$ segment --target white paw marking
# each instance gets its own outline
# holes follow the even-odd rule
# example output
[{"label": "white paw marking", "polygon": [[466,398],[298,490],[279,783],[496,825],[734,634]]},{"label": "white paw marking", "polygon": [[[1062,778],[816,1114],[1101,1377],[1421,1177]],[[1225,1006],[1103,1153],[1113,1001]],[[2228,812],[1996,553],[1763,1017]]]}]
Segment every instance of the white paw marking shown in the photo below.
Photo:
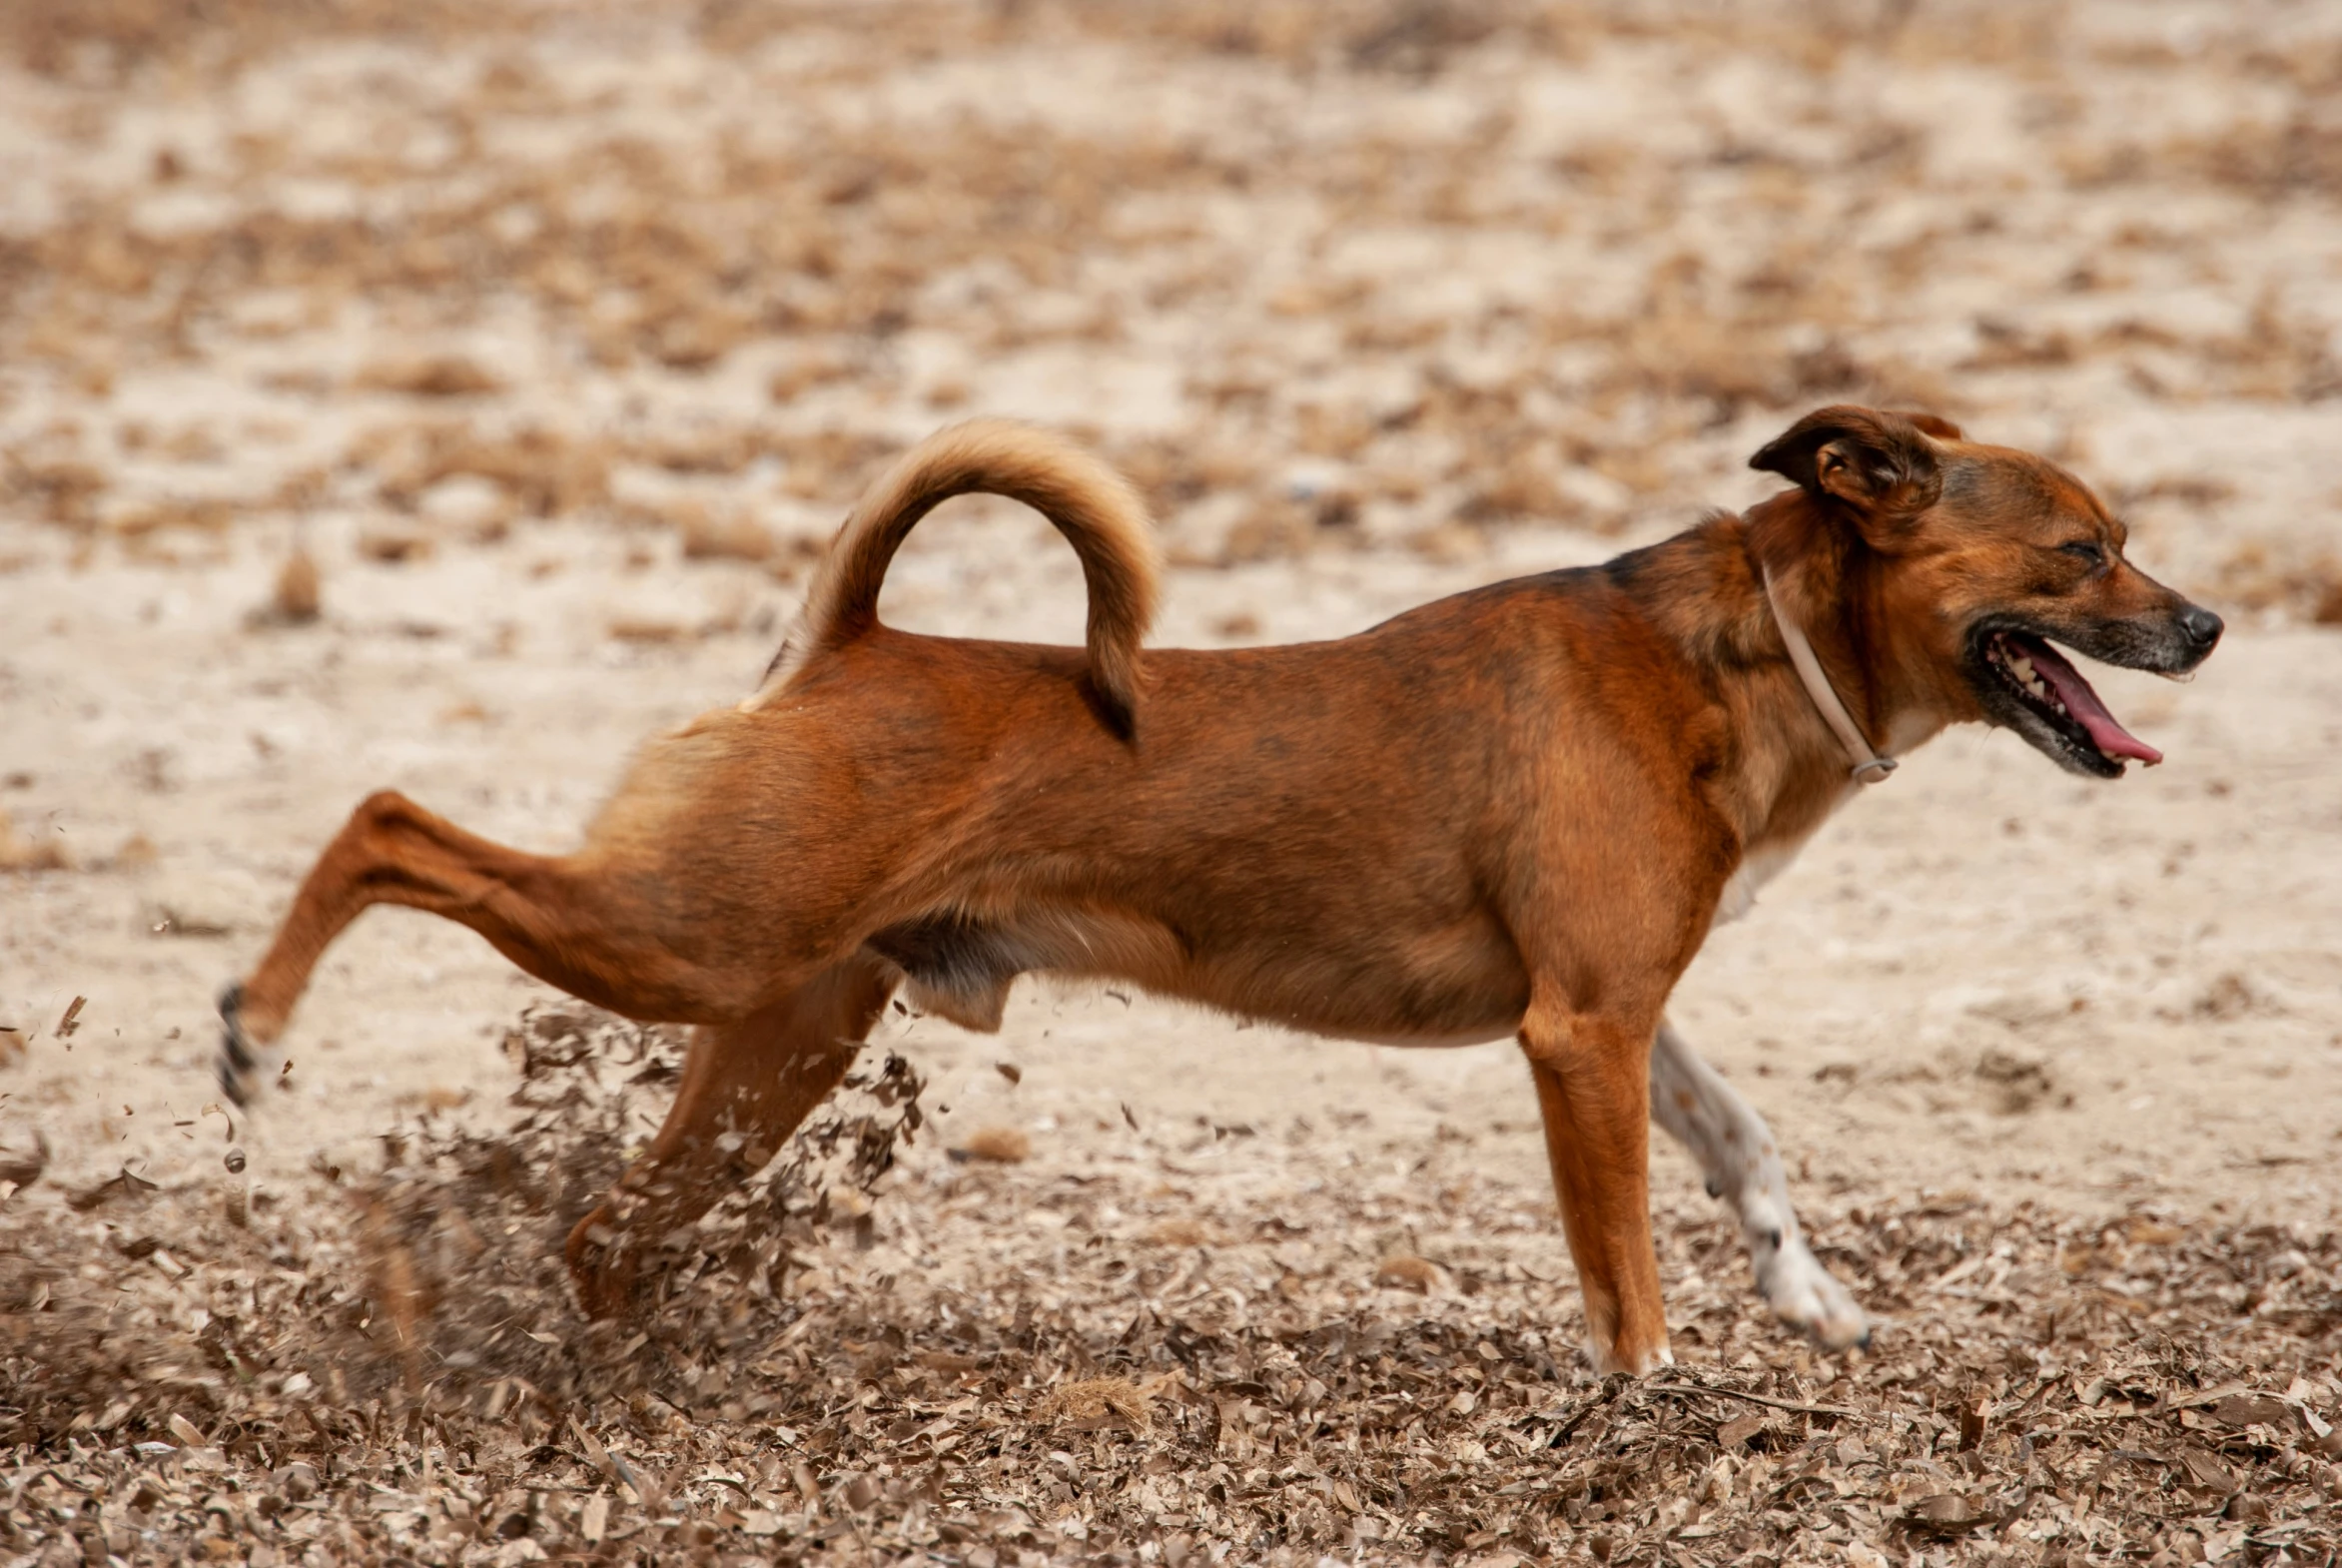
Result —
[{"label": "white paw marking", "polygon": [[1867,1341],[1872,1325],[1849,1290],[1822,1265],[1799,1236],[1789,1239],[1767,1256],[1769,1236],[1751,1246],[1761,1293],[1779,1318],[1804,1330],[1826,1348],[1839,1349]]},{"label": "white paw marking", "polygon": [[1609,1347],[1590,1337],[1582,1342],[1582,1350],[1589,1364],[1601,1375],[1624,1373],[1638,1377],[1650,1374],[1663,1366],[1673,1366],[1675,1362],[1671,1347],[1664,1343],[1652,1354],[1638,1361],[1620,1357]]}]

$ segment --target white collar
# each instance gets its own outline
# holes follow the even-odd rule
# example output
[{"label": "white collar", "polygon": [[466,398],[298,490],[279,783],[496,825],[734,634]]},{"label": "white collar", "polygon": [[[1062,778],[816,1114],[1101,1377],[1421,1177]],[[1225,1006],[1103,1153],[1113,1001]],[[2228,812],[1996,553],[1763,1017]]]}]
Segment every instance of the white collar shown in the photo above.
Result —
[{"label": "white collar", "polygon": [[1875,753],[1830,681],[1810,643],[1796,622],[1784,611],[1775,592],[1769,568],[1760,564],[1760,576],[1769,608],[1787,646],[1790,658],[1816,709],[1838,737],[1852,763],[1850,775],[1857,783],[1872,784],[1882,781],[1898,766],[1896,759]]}]

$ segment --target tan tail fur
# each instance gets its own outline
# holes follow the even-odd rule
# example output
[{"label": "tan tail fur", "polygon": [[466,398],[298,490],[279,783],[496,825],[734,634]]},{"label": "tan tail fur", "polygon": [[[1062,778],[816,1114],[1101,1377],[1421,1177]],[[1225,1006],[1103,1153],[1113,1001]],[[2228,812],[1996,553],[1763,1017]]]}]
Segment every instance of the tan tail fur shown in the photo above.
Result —
[{"label": "tan tail fur", "polygon": [[871,490],[844,523],[814,578],[798,622],[782,645],[749,708],[768,704],[811,661],[850,642],[876,624],[878,597],[887,568],[908,533],[935,505],[964,492],[1006,495],[1038,510],[1068,539],[1081,559],[1087,583],[1090,680],[1103,717],[1120,733],[1131,734],[1137,719],[1139,649],[1157,604],[1160,557],[1145,505],[1127,480],[1109,466],[1055,434],[1007,419],[977,419],[940,430],[904,456]]}]

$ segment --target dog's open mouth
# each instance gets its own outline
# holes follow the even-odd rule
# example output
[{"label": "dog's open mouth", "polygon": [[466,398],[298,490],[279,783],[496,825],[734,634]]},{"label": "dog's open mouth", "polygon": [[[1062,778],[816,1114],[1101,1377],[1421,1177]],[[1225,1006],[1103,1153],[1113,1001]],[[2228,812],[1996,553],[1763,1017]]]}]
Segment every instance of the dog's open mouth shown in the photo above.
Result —
[{"label": "dog's open mouth", "polygon": [[2060,652],[2040,637],[2013,629],[1989,632],[1981,644],[1982,661],[2021,708],[2071,749],[2076,759],[2109,776],[2118,775],[2126,758],[2150,766],[2162,761],[2162,754],[2124,729],[2082,675]]}]

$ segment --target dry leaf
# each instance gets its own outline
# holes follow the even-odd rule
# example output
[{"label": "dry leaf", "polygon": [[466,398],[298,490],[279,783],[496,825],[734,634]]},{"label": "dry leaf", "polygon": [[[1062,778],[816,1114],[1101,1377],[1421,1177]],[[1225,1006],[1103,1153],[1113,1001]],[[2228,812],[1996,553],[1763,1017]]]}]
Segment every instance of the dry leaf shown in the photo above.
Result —
[{"label": "dry leaf", "polygon": [[1142,1433],[1153,1428],[1153,1406],[1163,1391],[1176,1383],[1176,1374],[1169,1374],[1141,1383],[1118,1377],[1087,1378],[1059,1385],[1042,1404],[1040,1414],[1046,1420],[1094,1421],[1111,1414],[1121,1417]]},{"label": "dry leaf", "polygon": [[630,616],[620,616],[609,622],[609,636],[618,641],[639,644],[664,644],[687,640],[691,634],[683,624],[672,620]]},{"label": "dry leaf", "polygon": [[1145,1233],[1145,1239],[1157,1245],[1175,1247],[1188,1247],[1209,1244],[1213,1238],[1211,1230],[1199,1221],[1189,1218],[1174,1218],[1162,1221],[1150,1227]]},{"label": "dry leaf", "polygon": [[2215,1457],[2202,1449],[2191,1447],[2180,1449],[2178,1456],[2190,1482],[2199,1487],[2226,1492],[2236,1490],[2237,1481],[2233,1473]]},{"label": "dry leaf", "polygon": [[1905,1517],[1914,1524],[1930,1531],[1947,1534],[1955,1534],[1996,1522],[1997,1515],[1981,1508],[1971,1498],[1955,1493],[1938,1493],[1924,1498],[1907,1510]]},{"label": "dry leaf", "polygon": [[691,560],[734,560],[762,563],[774,554],[775,540],[771,532],[752,518],[737,514],[718,515],[695,503],[687,507],[678,507],[671,513],[679,529],[683,558]]},{"label": "dry leaf", "polygon": [[46,1134],[36,1129],[33,1135],[33,1147],[29,1150],[0,1150],[0,1180],[11,1183],[20,1190],[38,1181],[48,1166],[52,1152]]},{"label": "dry leaf", "polygon": [[72,869],[72,859],[62,840],[50,835],[29,840],[17,831],[5,809],[0,811],[0,872],[40,872]]},{"label": "dry leaf", "polygon": [[1979,1397],[1971,1397],[1960,1404],[1957,1411],[1958,1431],[1958,1449],[1963,1453],[1979,1448],[1986,1430],[1987,1420],[1987,1402]]},{"label": "dry leaf", "polygon": [[1409,1289],[1426,1293],[1445,1289],[1446,1271],[1429,1260],[1409,1254],[1396,1254],[1384,1258],[1378,1265],[1373,1280],[1380,1286]]},{"label": "dry leaf", "polygon": [[501,383],[463,355],[440,355],[383,363],[370,367],[360,375],[359,386],[421,397],[437,398],[482,395],[502,391]]},{"label": "dry leaf", "polygon": [[305,625],[317,621],[322,611],[322,578],[315,560],[305,548],[297,544],[285,560],[275,580],[266,618],[283,625]]},{"label": "dry leaf", "polygon": [[976,1131],[951,1153],[963,1160],[1009,1165],[1022,1163],[1030,1158],[1032,1151],[1031,1139],[1023,1132],[1012,1128],[988,1127]]},{"label": "dry leaf", "polygon": [[363,533],[356,542],[359,553],[366,558],[384,564],[402,564],[427,558],[434,552],[433,540],[420,533],[378,529]]},{"label": "dry leaf", "polygon": [[68,1206],[78,1212],[88,1212],[118,1197],[134,1196],[158,1190],[158,1184],[135,1175],[125,1165],[116,1176],[67,1197]]},{"label": "dry leaf", "polygon": [[2255,1424],[2278,1425],[2284,1421],[2287,1409],[2285,1402],[2276,1395],[2239,1393],[2220,1398],[2212,1407],[2214,1416],[2225,1424],[2239,1427]]}]

